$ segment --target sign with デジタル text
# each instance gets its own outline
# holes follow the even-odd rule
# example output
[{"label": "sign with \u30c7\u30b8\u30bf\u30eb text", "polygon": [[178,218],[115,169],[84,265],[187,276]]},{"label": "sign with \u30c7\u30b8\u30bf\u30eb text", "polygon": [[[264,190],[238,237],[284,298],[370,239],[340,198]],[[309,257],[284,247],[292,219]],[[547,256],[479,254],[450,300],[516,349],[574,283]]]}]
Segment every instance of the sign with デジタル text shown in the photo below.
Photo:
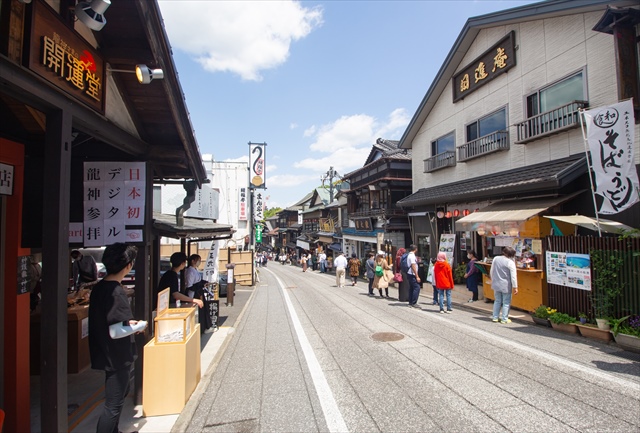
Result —
[{"label": "sign with \u30c7\u30b8\u30bf\u30eb text", "polygon": [[144,224],[146,194],[145,190],[146,166],[144,162],[84,162],[83,199],[84,206],[83,229],[84,247],[109,245],[118,242],[129,242],[125,226],[140,226]]}]

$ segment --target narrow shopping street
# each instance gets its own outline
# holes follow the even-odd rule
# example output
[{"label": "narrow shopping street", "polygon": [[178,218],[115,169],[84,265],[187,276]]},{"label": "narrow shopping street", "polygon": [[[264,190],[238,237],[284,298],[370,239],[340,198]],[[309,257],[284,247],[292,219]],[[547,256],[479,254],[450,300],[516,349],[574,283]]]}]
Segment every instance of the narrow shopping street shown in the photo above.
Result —
[{"label": "narrow shopping street", "polygon": [[422,292],[419,309],[408,308],[406,303],[397,301],[397,291],[391,290],[392,299],[367,296],[366,282],[337,289],[334,276],[274,263],[259,269],[259,281],[220,359],[213,363],[175,425],[174,431],[203,432],[313,431],[392,432],[456,431],[595,431],[637,432],[640,427],[640,356],[618,348],[516,320],[507,325],[492,323],[489,316],[477,309],[455,306],[452,314],[438,314],[438,308],[431,305],[430,286]]}]

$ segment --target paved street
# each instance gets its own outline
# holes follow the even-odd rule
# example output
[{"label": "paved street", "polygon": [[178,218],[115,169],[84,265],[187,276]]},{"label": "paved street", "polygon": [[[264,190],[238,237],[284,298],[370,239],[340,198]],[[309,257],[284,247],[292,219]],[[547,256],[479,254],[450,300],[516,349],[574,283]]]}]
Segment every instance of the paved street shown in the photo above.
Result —
[{"label": "paved street", "polygon": [[394,299],[369,298],[365,283],[338,289],[333,276],[275,264],[260,269],[260,280],[230,342],[213,371],[202,380],[210,380],[200,398],[189,402],[196,405],[190,420],[178,422],[173,430],[193,432],[291,432],[336,431],[367,432],[481,431],[485,432],[640,431],[640,356],[587,339],[516,321],[507,325],[492,323],[486,313],[458,308],[451,314],[439,314],[428,298],[421,298],[422,309],[412,309]]}]

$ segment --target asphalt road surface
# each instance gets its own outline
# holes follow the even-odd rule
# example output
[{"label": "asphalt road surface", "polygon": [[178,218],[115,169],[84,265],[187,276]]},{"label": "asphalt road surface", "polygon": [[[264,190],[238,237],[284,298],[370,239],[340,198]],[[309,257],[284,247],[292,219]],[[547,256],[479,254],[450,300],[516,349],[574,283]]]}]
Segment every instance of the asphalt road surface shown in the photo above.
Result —
[{"label": "asphalt road surface", "polygon": [[260,270],[260,279],[232,339],[218,363],[185,431],[192,432],[429,432],[434,431],[457,432],[640,432],[640,356],[611,346],[526,323],[496,324],[485,313],[455,308],[452,314],[441,314],[424,299],[419,310],[394,299],[368,298],[366,283],[337,289],[334,276],[273,263]]}]

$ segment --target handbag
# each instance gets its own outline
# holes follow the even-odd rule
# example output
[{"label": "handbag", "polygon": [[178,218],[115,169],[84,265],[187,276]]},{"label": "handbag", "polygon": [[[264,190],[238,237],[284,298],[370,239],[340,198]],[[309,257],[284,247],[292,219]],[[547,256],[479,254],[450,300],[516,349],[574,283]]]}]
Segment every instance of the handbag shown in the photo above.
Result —
[{"label": "handbag", "polygon": [[401,273],[400,272],[396,272],[394,275],[394,281],[399,283],[403,282],[403,278]]}]

